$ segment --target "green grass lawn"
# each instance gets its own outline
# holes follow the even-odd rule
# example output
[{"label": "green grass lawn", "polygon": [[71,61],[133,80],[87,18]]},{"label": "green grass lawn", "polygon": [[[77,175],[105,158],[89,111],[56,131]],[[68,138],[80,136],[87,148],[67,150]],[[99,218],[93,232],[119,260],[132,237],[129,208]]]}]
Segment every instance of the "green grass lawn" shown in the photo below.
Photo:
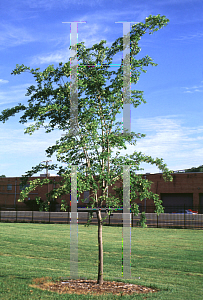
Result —
[{"label": "green grass lawn", "polygon": [[[50,291],[43,291],[29,286],[34,278],[49,277],[54,281],[70,275],[69,265],[70,251],[70,225],[58,224],[0,223],[0,260],[0,299],[12,300],[17,299],[107,299],[166,299],[199,300],[203,299],[203,234],[202,230],[151,228],[131,228],[131,277],[141,277],[140,279],[127,281],[132,283],[160,289],[158,293],[129,296],[119,296],[109,295],[103,296],[58,294]],[[84,225],[78,225],[78,271],[80,276],[90,279],[97,279],[97,261],[98,257],[97,234],[97,226],[84,227]],[[103,226],[104,267],[104,280],[112,280],[116,277],[122,277],[122,227],[113,227]]]}]

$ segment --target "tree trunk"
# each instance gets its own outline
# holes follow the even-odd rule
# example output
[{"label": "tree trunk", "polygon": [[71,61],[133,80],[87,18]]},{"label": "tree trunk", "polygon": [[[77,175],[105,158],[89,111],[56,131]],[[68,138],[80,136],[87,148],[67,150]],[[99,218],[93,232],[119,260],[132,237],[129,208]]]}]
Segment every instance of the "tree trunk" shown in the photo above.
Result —
[{"label": "tree trunk", "polygon": [[103,248],[102,233],[102,229],[101,214],[101,210],[99,210],[97,211],[98,227],[98,241],[99,251],[99,255],[98,272],[98,277],[97,284],[102,285],[103,283]]}]

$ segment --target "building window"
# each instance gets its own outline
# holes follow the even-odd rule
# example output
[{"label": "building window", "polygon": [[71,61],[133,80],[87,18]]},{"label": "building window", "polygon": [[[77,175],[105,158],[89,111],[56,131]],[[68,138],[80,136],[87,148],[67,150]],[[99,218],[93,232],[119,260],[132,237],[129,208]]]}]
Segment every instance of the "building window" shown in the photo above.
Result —
[{"label": "building window", "polygon": [[20,186],[20,190],[24,190],[25,188],[30,186],[30,184],[29,184],[22,186],[21,184]]},{"label": "building window", "polygon": [[89,193],[91,192],[87,191],[84,191],[84,199],[85,199],[84,203],[89,203]]},{"label": "building window", "polygon": [[7,184],[7,191],[11,191],[12,189],[12,184]]}]

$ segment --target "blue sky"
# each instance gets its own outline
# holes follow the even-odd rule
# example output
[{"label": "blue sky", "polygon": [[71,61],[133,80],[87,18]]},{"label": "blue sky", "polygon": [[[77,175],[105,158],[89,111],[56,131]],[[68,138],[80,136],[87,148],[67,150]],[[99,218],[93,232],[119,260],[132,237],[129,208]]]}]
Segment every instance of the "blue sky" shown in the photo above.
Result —
[{"label": "blue sky", "polygon": [[[136,147],[129,145],[127,150],[122,151],[120,155],[131,154],[136,150],[155,157],[163,158],[169,169],[178,170],[203,165],[203,120],[202,116],[203,106],[202,98],[203,92],[203,4],[201,0],[177,0],[131,1],[116,0],[109,1],[91,0],[85,1],[81,0],[46,0],[16,1],[9,0],[0,2],[0,111],[14,106],[21,102],[25,104],[28,99],[25,95],[27,89],[34,81],[32,75],[27,73],[16,76],[10,74],[17,64],[22,64],[35,68],[40,67],[41,71],[51,64],[57,66],[60,61],[65,62],[69,60],[70,32],[70,24],[65,24],[61,22],[76,21],[87,21],[78,25],[78,42],[84,41],[87,48],[103,39],[107,41],[107,46],[123,35],[123,25],[114,22],[125,21],[143,22],[148,15],[165,15],[170,21],[168,25],[152,35],[144,35],[140,42],[141,51],[139,57],[149,55],[159,66],[147,68],[147,73],[141,75],[139,82],[131,88],[144,91],[144,97],[147,102],[136,109],[131,105],[131,131],[145,133],[146,137],[138,141]],[[30,136],[23,133],[26,126],[18,122],[21,115],[17,114],[4,124],[0,122],[0,173],[10,177],[20,176],[42,161],[46,160],[45,149],[61,137],[61,132],[57,131],[47,134],[41,129]],[[144,172],[157,173],[159,169],[143,164]],[[114,63],[120,63],[121,53],[115,57]],[[117,121],[122,121],[122,114],[118,114]],[[52,163],[57,162],[53,156]]]}]

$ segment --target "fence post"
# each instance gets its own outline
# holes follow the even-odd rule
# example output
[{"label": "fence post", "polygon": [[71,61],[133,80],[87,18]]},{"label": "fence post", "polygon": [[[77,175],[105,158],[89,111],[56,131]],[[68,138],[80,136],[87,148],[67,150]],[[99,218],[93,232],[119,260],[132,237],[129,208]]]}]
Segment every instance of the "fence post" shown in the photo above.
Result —
[{"label": "fence post", "polygon": [[157,215],[157,229],[158,227],[158,213]]},{"label": "fence post", "polygon": [[184,205],[184,230],[185,228],[185,203]]},{"label": "fence post", "polygon": [[132,221],[132,228],[133,226],[133,213],[131,211],[132,219],[131,217]]},{"label": "fence post", "polygon": [[50,204],[52,203],[49,203],[49,224],[50,222]]},{"label": "fence post", "polygon": [[70,224],[69,213],[70,209],[70,205],[68,205],[68,213],[67,224]]},{"label": "fence post", "polygon": [[87,213],[87,222],[89,218],[89,210]]},{"label": "fence post", "polygon": [[17,204],[16,206],[16,223],[17,221]]}]

